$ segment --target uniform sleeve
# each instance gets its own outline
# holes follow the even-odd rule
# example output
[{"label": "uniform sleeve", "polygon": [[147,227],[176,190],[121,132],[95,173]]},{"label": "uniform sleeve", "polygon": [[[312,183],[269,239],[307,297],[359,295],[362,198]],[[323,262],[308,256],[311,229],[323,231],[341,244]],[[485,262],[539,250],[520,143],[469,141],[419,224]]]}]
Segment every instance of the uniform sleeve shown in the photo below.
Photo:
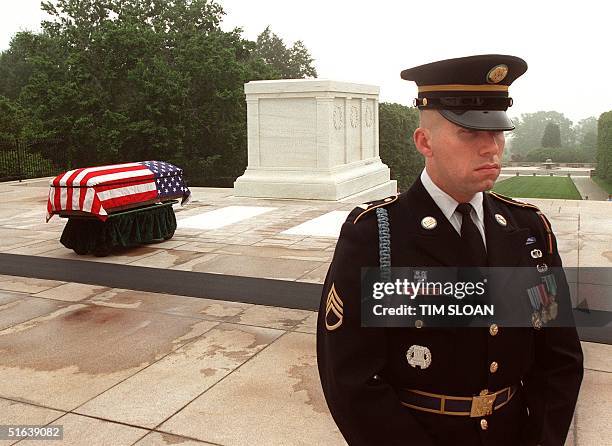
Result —
[{"label": "uniform sleeve", "polygon": [[[529,413],[529,423],[525,430],[526,436],[525,445],[564,446],[576,404],[583,375],[583,355],[577,332],[575,327],[545,327],[539,330],[534,330],[535,350],[535,365],[529,374],[523,378],[524,389]],[[551,266],[555,267],[559,297],[571,303],[567,281],[561,268],[562,262],[557,249],[556,239],[550,230],[550,234],[553,251],[551,258]],[[570,315],[566,315],[565,319],[574,320]],[[566,310],[571,311],[571,305],[566,305]],[[549,233],[543,233],[547,238]]]},{"label": "uniform sleeve", "polygon": [[319,372],[324,394],[333,418],[350,446],[433,445],[433,441],[406,407],[402,406],[393,388],[381,378],[387,355],[385,330],[380,328],[362,328],[360,314],[360,284],[361,266],[376,266],[377,257],[373,262],[370,249],[370,264],[367,263],[367,248],[377,247],[376,237],[365,238],[360,235],[359,225],[348,222],[343,225],[333,260],[325,281],[319,312],[317,332],[317,353]]}]

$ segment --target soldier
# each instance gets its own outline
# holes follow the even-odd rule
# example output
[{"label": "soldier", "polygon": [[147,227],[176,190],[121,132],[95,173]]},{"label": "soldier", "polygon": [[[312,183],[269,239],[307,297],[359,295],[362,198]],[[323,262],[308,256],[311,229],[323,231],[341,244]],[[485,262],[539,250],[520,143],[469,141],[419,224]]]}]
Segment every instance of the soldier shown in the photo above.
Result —
[{"label": "soldier", "polygon": [[[353,209],[343,226],[324,285],[317,325],[317,354],[320,378],[328,406],[343,436],[351,446],[429,445],[563,446],[572,418],[583,373],[582,352],[575,327],[542,327],[542,310],[534,311],[534,327],[508,327],[494,323],[485,328],[430,327],[390,328],[362,327],[360,309],[360,276],[362,266],[450,266],[462,264],[515,267],[529,267],[536,275],[562,264],[549,222],[536,207],[489,192],[498,176],[505,142],[504,132],[515,128],[505,112],[512,103],[507,87],[528,69],[524,59],[501,55],[482,55],[441,61],[402,71],[401,78],[417,82],[420,125],[413,136],[417,149],[425,158],[425,169],[407,192]],[[563,273],[558,279],[559,293],[570,294]]]}]

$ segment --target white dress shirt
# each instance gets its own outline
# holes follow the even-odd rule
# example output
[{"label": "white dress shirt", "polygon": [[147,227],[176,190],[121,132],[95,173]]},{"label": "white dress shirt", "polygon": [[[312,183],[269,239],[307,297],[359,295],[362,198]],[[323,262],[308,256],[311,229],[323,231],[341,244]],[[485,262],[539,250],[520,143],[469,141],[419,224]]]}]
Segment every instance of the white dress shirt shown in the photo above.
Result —
[{"label": "white dress shirt", "polygon": [[[427,172],[425,167],[421,174],[420,178],[426,190],[444,215],[459,234],[461,234],[462,215],[455,210],[459,203],[435,184]],[[479,191],[469,202],[473,208],[470,215],[481,235],[486,250],[486,240],[484,228],[483,194]]]}]

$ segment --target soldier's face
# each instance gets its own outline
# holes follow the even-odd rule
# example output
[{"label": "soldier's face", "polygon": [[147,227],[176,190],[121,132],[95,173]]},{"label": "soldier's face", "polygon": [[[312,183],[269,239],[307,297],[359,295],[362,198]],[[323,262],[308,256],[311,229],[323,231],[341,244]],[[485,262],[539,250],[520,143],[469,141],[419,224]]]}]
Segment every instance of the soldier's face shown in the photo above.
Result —
[{"label": "soldier's face", "polygon": [[441,119],[435,126],[428,131],[427,146],[426,150],[419,149],[426,157],[428,172],[436,184],[458,201],[469,201],[476,193],[486,190],[491,189],[500,173],[502,156],[505,144],[504,131],[480,131],[463,128],[454,124],[438,115]]}]

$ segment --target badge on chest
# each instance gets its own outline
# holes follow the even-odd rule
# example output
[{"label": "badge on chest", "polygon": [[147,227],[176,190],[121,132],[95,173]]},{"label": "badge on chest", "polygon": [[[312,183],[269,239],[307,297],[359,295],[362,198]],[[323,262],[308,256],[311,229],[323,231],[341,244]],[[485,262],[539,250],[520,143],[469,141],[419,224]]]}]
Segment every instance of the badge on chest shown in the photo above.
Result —
[{"label": "badge on chest", "polygon": [[406,357],[408,362],[413,368],[418,366],[422,369],[428,368],[431,363],[432,358],[430,350],[426,346],[413,345],[407,350]]}]

